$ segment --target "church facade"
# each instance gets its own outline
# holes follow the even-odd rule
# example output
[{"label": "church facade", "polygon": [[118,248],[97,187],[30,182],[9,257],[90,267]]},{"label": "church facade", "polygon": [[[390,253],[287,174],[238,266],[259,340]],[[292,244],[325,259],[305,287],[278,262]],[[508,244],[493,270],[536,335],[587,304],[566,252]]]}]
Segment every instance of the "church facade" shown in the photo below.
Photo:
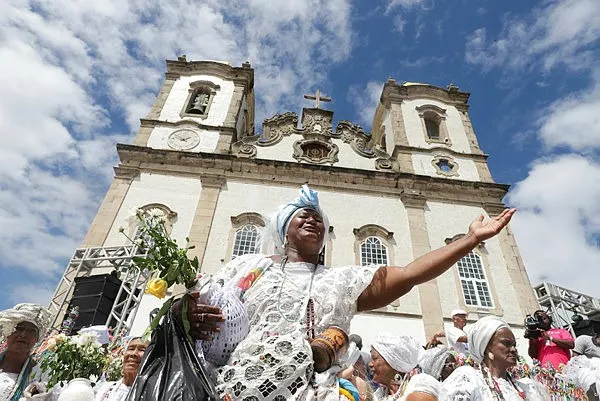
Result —
[{"label": "church facade", "polygon": [[[384,83],[370,133],[350,121],[340,120],[334,125],[333,112],[323,108],[323,99],[317,91],[314,108],[303,108],[301,115],[289,111],[264,120],[260,127],[254,128],[254,72],[248,62],[237,68],[225,63],[206,61],[190,62],[184,57],[167,62],[166,78],[154,104],[131,145],[116,145],[120,161],[115,170],[115,177],[81,247],[108,247],[126,244],[121,228],[130,236],[135,235],[135,209],[151,209],[164,213],[172,236],[183,244],[187,236],[194,247],[189,256],[198,256],[203,272],[214,273],[236,256],[261,250],[260,231],[270,213],[280,204],[296,197],[299,187],[306,182],[317,191],[332,226],[326,243],[325,264],[334,267],[375,263],[402,266],[429,251],[442,246],[465,234],[471,221],[479,215],[496,216],[504,207],[502,200],[509,186],[495,183],[486,164],[487,156],[480,148],[468,115],[468,94],[451,85],[446,89],[418,83],[400,83],[391,79]],[[423,342],[450,321],[450,312],[457,307],[468,311],[470,321],[489,314],[500,316],[519,332],[525,315],[537,309],[537,303],[510,227],[481,245],[437,279],[417,287],[385,308],[355,316],[351,331],[362,335],[368,345],[381,330],[410,334]],[[162,302],[149,295],[143,297],[131,331],[139,334],[148,323],[148,313]]]}]

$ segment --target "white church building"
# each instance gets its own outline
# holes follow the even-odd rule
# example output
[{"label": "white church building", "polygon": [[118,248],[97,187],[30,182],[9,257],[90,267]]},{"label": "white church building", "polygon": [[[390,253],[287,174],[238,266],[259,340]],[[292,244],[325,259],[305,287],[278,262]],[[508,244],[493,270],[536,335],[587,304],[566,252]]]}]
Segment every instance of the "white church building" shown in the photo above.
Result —
[{"label": "white church building", "polygon": [[[264,226],[266,217],[279,205],[296,197],[300,186],[306,182],[316,191],[332,225],[326,248],[326,265],[334,267],[378,263],[400,266],[465,234],[471,221],[479,215],[494,216],[506,207],[502,202],[509,186],[494,182],[487,165],[487,155],[480,148],[468,114],[469,94],[452,85],[446,88],[389,80],[383,85],[370,133],[339,115],[334,126],[334,112],[326,109],[325,98],[314,94],[315,107],[278,114],[254,126],[254,71],[248,62],[239,67],[212,61],[188,61],[184,56],[168,62],[165,81],[152,108],[143,120],[133,143],[116,145],[120,161],[115,168],[115,177],[82,244],[66,271],[51,304],[59,324],[74,293],[78,279],[123,268],[128,262],[132,247],[119,228],[132,237],[136,228],[134,216],[136,208],[160,210],[166,217],[171,234],[182,245],[188,236],[195,247],[189,254],[200,259],[202,272],[214,273],[236,256],[260,250],[258,231]],[[466,309],[470,323],[489,314],[499,316],[514,327],[521,351],[526,353],[526,343],[521,334],[524,316],[539,308],[510,226],[496,237],[484,242],[439,278],[417,287],[385,308],[355,316],[351,332],[360,334],[368,345],[381,330],[412,335],[422,342],[449,323],[452,309]],[[127,300],[111,309],[121,328],[139,335],[148,324],[148,313],[163,302],[142,292],[144,277],[122,278],[118,299]]]}]

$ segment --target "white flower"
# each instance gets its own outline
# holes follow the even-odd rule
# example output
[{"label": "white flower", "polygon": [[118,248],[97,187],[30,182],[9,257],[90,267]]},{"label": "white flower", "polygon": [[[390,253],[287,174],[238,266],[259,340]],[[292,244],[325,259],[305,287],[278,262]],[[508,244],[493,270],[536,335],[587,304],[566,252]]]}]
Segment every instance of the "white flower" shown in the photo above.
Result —
[{"label": "white flower", "polygon": [[139,238],[134,241],[135,245],[138,245],[136,246],[141,247],[143,244],[143,240],[140,238]]},{"label": "white flower", "polygon": [[57,342],[55,338],[50,338],[47,343],[47,349],[52,352],[56,351],[57,347]]},{"label": "white flower", "polygon": [[94,383],[96,383],[98,380],[98,376],[94,375],[90,375],[89,378],[90,381]]},{"label": "white flower", "polygon": [[153,218],[157,218],[162,217],[164,216],[164,212],[161,210],[157,208],[153,208],[148,211],[149,216]]},{"label": "white flower", "polygon": [[83,347],[93,344],[97,342],[97,335],[94,333],[84,333],[79,335],[72,337],[72,342],[78,346]]}]

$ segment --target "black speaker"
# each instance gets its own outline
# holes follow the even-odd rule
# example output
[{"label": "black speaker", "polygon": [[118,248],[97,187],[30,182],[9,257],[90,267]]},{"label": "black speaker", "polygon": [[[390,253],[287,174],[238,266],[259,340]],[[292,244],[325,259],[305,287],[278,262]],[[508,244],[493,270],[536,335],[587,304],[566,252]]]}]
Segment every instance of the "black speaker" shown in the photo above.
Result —
[{"label": "black speaker", "polygon": [[[121,285],[121,281],[112,274],[103,274],[92,276],[74,278],[75,286],[68,310],[75,306],[79,306],[79,315],[72,330],[75,332],[84,327],[95,325],[104,325],[107,321]],[[122,301],[127,295],[123,292],[121,296]],[[111,327],[115,322],[111,322]]]}]

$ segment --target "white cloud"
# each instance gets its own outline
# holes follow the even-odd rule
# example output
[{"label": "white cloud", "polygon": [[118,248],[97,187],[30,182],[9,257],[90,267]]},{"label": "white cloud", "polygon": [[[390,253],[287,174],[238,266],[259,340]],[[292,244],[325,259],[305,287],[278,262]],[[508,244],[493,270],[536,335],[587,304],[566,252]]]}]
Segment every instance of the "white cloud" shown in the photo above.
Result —
[{"label": "white cloud", "polygon": [[0,62],[4,67],[0,79],[0,224],[0,268],[15,268],[43,274],[40,279],[54,280],[83,237],[111,179],[116,157],[114,143],[128,141],[151,106],[164,76],[166,60],[185,53],[192,60],[208,59],[227,60],[237,66],[248,59],[256,69],[257,118],[302,105],[301,93],[325,79],[329,67],[349,57],[352,45],[349,0],[272,2],[265,0],[211,0],[203,1],[175,0],[165,3],[136,0],[126,2],[111,0],[97,2],[62,0],[47,2],[36,0],[10,0],[0,5]]},{"label": "white cloud", "polygon": [[370,81],[363,87],[359,87],[358,85],[354,85],[349,88],[347,97],[349,102],[354,105],[359,121],[366,130],[370,130],[375,113],[376,108],[379,103],[379,101],[383,87],[383,83],[375,81]]},{"label": "white cloud", "polygon": [[35,303],[43,305],[48,305],[54,292],[54,288],[42,286],[38,284],[24,284],[22,285],[18,285],[11,288],[9,296],[11,304],[24,303],[22,302]]},{"label": "white cloud", "polygon": [[417,7],[423,10],[428,11],[433,9],[435,5],[435,0],[389,0],[387,3],[386,13],[398,7],[406,9],[417,8]]},{"label": "white cloud", "polygon": [[[540,127],[539,136],[543,143],[549,148],[561,146],[566,146],[576,151],[588,152],[600,149],[600,80],[598,78],[591,89],[559,99],[546,108],[539,120]],[[600,73],[595,77],[600,78]]]},{"label": "white cloud", "polygon": [[537,8],[526,18],[506,16],[501,34],[492,41],[488,41],[488,35],[485,28],[477,29],[468,40],[466,47],[466,62],[479,65],[486,69],[502,66],[513,68],[526,68],[537,64],[547,71],[558,65],[563,65],[572,70],[579,70],[593,66],[597,58],[589,47],[600,40],[600,3],[596,0],[555,0],[546,2],[542,6]]},{"label": "white cloud", "polygon": [[597,268],[600,263],[600,245],[598,241],[600,231],[600,163],[578,155],[566,155],[557,157],[539,160],[533,164],[528,176],[511,190],[507,199],[510,205],[520,208],[511,223],[530,277],[534,285],[544,280],[592,295],[600,296],[596,283],[600,280],[600,272]]},{"label": "white cloud", "polygon": [[393,18],[393,22],[394,30],[399,33],[402,33],[404,29],[406,22],[406,21],[402,15],[403,14],[398,14]]}]

